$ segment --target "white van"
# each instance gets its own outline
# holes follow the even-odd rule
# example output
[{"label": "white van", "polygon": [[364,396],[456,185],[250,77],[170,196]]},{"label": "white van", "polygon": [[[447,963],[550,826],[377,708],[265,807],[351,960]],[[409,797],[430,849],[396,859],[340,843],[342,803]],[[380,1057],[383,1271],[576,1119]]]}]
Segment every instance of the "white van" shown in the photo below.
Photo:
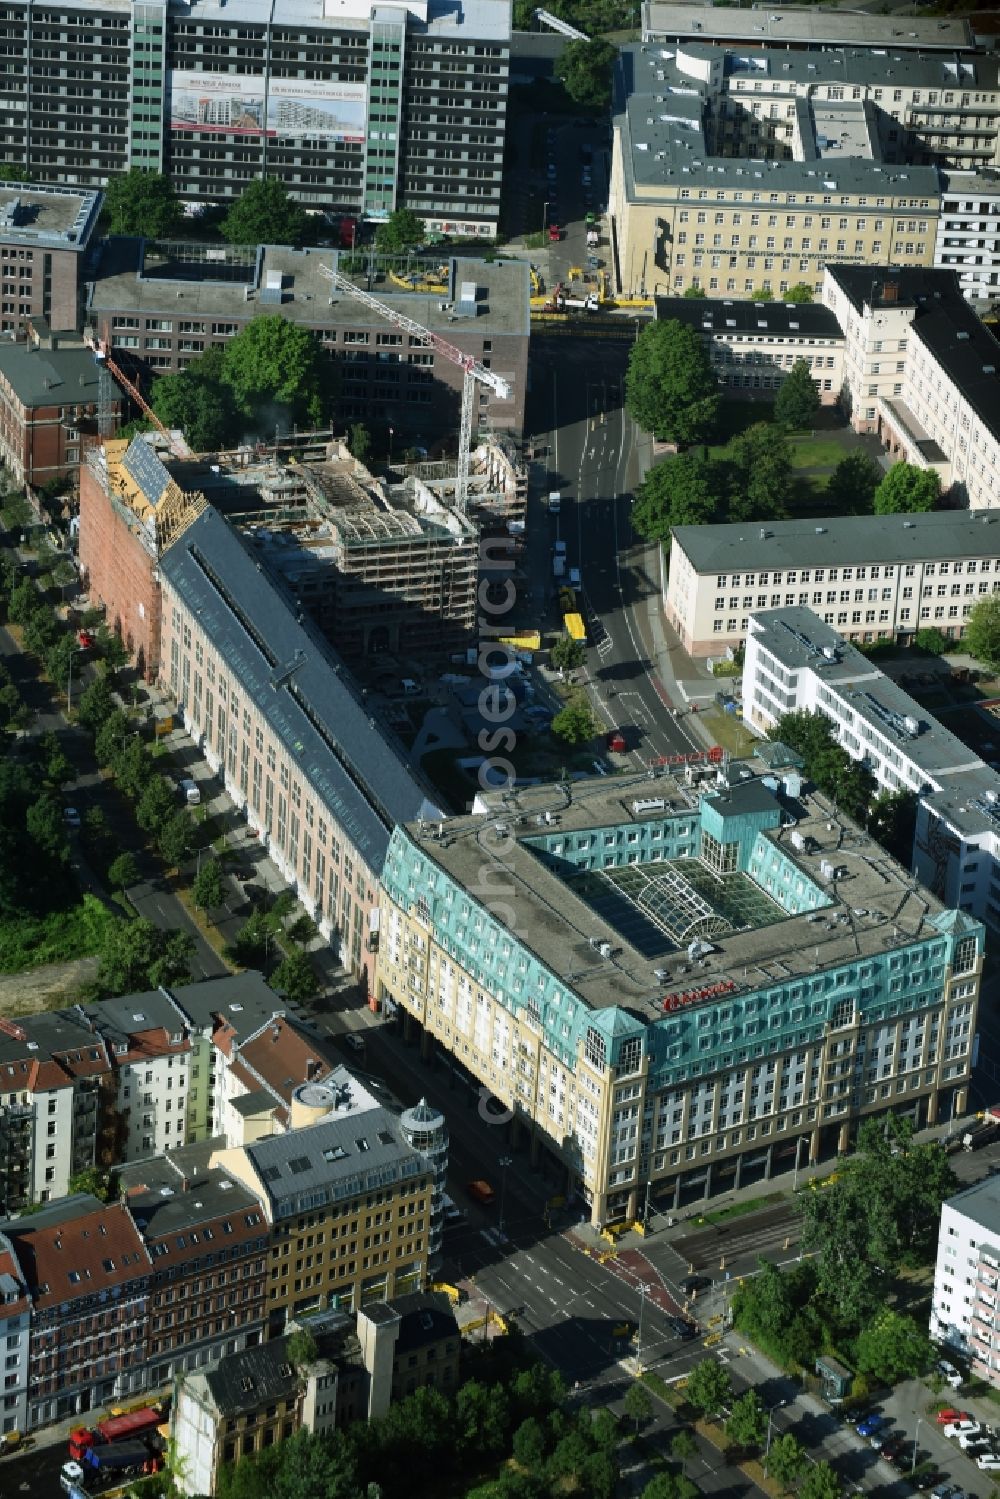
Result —
[{"label": "white van", "polygon": [[185,778],[180,781],[179,785],[181,790],[188,805],[199,805],[201,801],[201,794],[200,789],[195,781],[190,778]]}]

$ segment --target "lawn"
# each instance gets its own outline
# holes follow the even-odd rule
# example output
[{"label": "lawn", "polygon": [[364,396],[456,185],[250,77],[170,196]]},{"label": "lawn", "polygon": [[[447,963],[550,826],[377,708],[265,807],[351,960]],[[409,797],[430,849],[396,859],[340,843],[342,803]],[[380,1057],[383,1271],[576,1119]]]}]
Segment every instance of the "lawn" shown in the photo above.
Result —
[{"label": "lawn", "polygon": [[740,715],[724,713],[720,708],[713,707],[701,713],[701,722],[710,734],[714,742],[737,758],[748,758],[752,753],[756,738],[744,724]]},{"label": "lawn", "polygon": [[811,437],[805,434],[790,436],[791,460],[793,469],[828,468],[832,471],[844,456],[847,449],[843,443],[821,436]]},{"label": "lawn", "polygon": [[[817,414],[815,431],[790,433],[791,464],[795,475],[795,486],[790,509],[791,514],[820,514],[824,512],[827,479],[841,459],[857,445],[854,435],[833,408],[825,407]],[[722,398],[717,433],[719,440],[705,449],[709,459],[726,461],[732,456],[731,443],[751,425],[773,421],[773,403],[766,401],[745,401]]]},{"label": "lawn", "polygon": [[115,916],[90,894],[84,896],[80,904],[65,911],[53,912],[42,918],[20,917],[0,924],[0,973],[15,973],[51,963],[68,961],[95,954],[99,949],[104,933]]}]

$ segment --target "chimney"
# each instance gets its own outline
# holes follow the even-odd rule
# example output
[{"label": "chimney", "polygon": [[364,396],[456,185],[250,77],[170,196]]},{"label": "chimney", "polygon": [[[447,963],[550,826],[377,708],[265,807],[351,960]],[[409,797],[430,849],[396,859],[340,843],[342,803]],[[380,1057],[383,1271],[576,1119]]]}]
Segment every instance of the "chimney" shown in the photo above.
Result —
[{"label": "chimney", "polygon": [[279,1042],[281,1032],[278,1025],[273,1025],[271,1033],[272,1042]]}]

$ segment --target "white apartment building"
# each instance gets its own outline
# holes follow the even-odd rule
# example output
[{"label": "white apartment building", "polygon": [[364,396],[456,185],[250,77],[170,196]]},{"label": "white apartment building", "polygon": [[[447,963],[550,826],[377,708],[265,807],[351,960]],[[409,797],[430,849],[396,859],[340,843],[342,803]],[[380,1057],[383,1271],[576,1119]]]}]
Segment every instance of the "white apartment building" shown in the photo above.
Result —
[{"label": "white apartment building", "polygon": [[696,656],[720,656],[742,644],[747,634],[751,611],[806,606],[844,639],[864,643],[889,635],[905,643],[921,628],[936,627],[955,639],[961,635],[970,610],[980,596],[1000,589],[1000,517],[993,512],[939,511],[909,515],[831,517],[820,521],[790,520],[675,527],[672,532],[665,613],[687,651]]},{"label": "white apartment building", "polygon": [[1000,930],[1000,774],[985,763],[809,608],[784,608],[750,616],[743,679],[743,717],[754,732],[768,735],[784,712],[797,711],[820,713],[830,721],[837,740],[852,758],[863,763],[883,789],[909,791],[918,797],[912,868],[921,883],[946,904],[977,917]]},{"label": "white apartment building", "polygon": [[874,273],[867,267],[833,265],[826,267],[822,300],[835,314],[846,335],[842,400],[857,431],[877,433],[894,458],[938,470],[943,487],[971,508],[1000,505],[1000,344],[969,306],[953,272],[893,265]]},{"label": "white apartment building", "polygon": [[94,1020],[113,1061],[117,1080],[118,1110],[123,1129],[118,1152],[120,1160],[130,1161],[164,1153],[187,1143],[187,1101],[192,1047],[184,1021],[168,993],[162,990],[103,1001],[94,1011]]},{"label": "white apartment building", "polygon": [[971,1373],[1000,1388],[1000,1183],[991,1175],[962,1190],[942,1205],[930,1320],[930,1335],[969,1357]]},{"label": "white apartment building", "polygon": [[720,386],[741,393],[742,398],[757,391],[772,392],[778,390],[798,359],[807,362],[823,405],[838,401],[843,381],[844,334],[832,310],[822,305],[711,299],[694,300],[681,297],[656,297],[655,314],[658,321],[675,320],[694,328],[701,336]]},{"label": "white apartment building", "polygon": [[994,172],[949,172],[944,176],[934,255],[934,267],[954,271],[957,275],[964,295],[975,303],[994,303],[1000,294],[1000,175]]}]

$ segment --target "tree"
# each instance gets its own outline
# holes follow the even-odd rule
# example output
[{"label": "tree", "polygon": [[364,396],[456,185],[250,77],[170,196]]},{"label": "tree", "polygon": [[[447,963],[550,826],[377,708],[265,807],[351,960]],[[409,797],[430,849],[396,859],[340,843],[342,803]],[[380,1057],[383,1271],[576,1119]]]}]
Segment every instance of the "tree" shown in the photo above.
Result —
[{"label": "tree", "polygon": [[607,42],[596,39],[570,41],[562,51],[554,66],[554,72],[575,104],[588,109],[607,110],[611,101],[611,74],[618,50]]},{"label": "tree", "polygon": [[579,1476],[580,1488],[586,1499],[614,1499],[620,1475],[620,1470],[613,1451],[599,1450],[590,1454],[585,1460]]},{"label": "tree", "polygon": [[941,488],[939,475],[935,470],[922,468],[906,463],[895,463],[882,479],[875,491],[873,502],[875,514],[914,513],[932,511],[939,500]]},{"label": "tree", "polygon": [[911,862],[918,799],[916,793],[907,790],[891,791],[886,790],[878,793],[869,804],[867,819],[867,828],[874,838],[896,858],[907,865]]},{"label": "tree", "polygon": [[553,735],[572,747],[588,742],[595,737],[597,730],[597,722],[586,698],[581,694],[576,694],[552,720],[551,731]]},{"label": "tree", "polygon": [[731,443],[729,465],[731,489],[728,507],[730,519],[742,520],[775,519],[784,514],[791,495],[792,485],[791,452],[786,435],[780,426],[764,421],[750,426]]},{"label": "tree", "polygon": [[116,779],[122,792],[132,800],[138,800],[151,776],[151,762],[143,744],[138,738],[128,738],[115,756],[112,762]]},{"label": "tree", "polygon": [[624,1402],[624,1414],[635,1423],[636,1433],[639,1427],[650,1419],[653,1409],[652,1397],[644,1384],[639,1380],[635,1380],[628,1388]]},{"label": "tree", "polygon": [[363,464],[367,461],[372,445],[371,434],[367,426],[362,423],[353,423],[349,429],[348,446],[351,453],[356,460]]},{"label": "tree", "polygon": [[286,1346],[286,1353],[288,1361],[296,1371],[309,1367],[316,1362],[318,1355],[318,1348],[315,1338],[307,1328],[298,1328],[289,1336]]},{"label": "tree", "polygon": [[212,375],[212,364],[200,359],[181,372],[158,377],[154,382],[149,403],[165,427],[181,429],[189,446],[196,452],[213,452],[223,448],[234,439],[238,428],[238,421],[231,389]]},{"label": "tree", "polygon": [[7,496],[4,500],[1,514],[5,530],[11,532],[21,532],[32,523],[35,517],[30,504],[24,494],[20,493]]},{"label": "tree", "polygon": [[68,1178],[68,1194],[89,1194],[106,1203],[113,1197],[116,1184],[113,1174],[97,1166],[90,1166],[74,1173]]},{"label": "tree", "polygon": [[119,919],[108,924],[102,936],[99,952],[99,965],[96,982],[102,997],[138,992],[184,981],[190,976],[190,958],[194,950],[193,939],[185,932],[164,933],[145,918],[133,920]]},{"label": "tree", "polygon": [[822,1344],[823,1335],[814,1301],[817,1282],[817,1271],[812,1260],[804,1260],[791,1271],[783,1272],[767,1261],[758,1260],[758,1274],[744,1279],[733,1297],[733,1323],[762,1347],[768,1354],[784,1363],[809,1363]]},{"label": "tree", "polygon": [[726,1433],[737,1446],[746,1450],[756,1448],[762,1445],[766,1436],[768,1425],[768,1414],[756,1391],[750,1387],[733,1404],[730,1416],[726,1423]]},{"label": "tree", "polygon": [[583,665],[586,657],[586,652],[583,643],[567,635],[562,635],[553,645],[550,651],[550,658],[551,664],[563,673],[574,670]]},{"label": "tree", "polygon": [[774,408],[774,420],[790,429],[803,429],[812,427],[820,407],[820,398],[818,385],[812,377],[808,363],[803,359],[798,359],[778,390]]},{"label": "tree", "polygon": [[862,449],[854,449],[846,454],[839,462],[827,482],[826,499],[836,514],[851,514],[872,513],[875,492],[884,474],[881,465]]},{"label": "tree", "polygon": [[953,648],[954,644],[937,626],[922,628],[914,633],[913,644],[919,649],[929,654],[940,656],[946,654]]},{"label": "tree", "polygon": [[182,215],[178,201],[168,178],[158,172],[132,167],[126,173],[110,177],[104,192],[104,211],[111,235],[138,236],[153,239],[169,236],[180,224]]},{"label": "tree", "polygon": [[676,320],[667,320],[647,324],[631,350],[626,380],[626,404],[631,415],[643,429],[683,446],[707,440],[716,425],[719,403],[718,385],[707,352],[696,330]]},{"label": "tree", "polygon": [[196,906],[202,909],[209,909],[219,906],[224,900],[225,886],[221,868],[217,860],[213,858],[204,861],[197,872],[192,888]]},{"label": "tree", "polygon": [[122,755],[132,729],[131,722],[122,709],[114,709],[107,718],[96,730],[94,742],[94,752],[98,765],[105,767],[115,767],[118,758]]},{"label": "tree", "polygon": [[49,783],[57,788],[61,788],[74,778],[75,771],[56,734],[51,730],[39,737],[38,746],[41,755],[45,778]]},{"label": "tree", "polygon": [[966,624],[964,640],[968,650],[979,661],[994,670],[1000,668],[1000,593],[991,593],[980,598],[973,607]]},{"label": "tree", "polygon": [[306,947],[318,936],[319,930],[314,920],[306,913],[301,913],[287,929],[287,934],[292,941],[302,947]]},{"label": "tree", "polygon": [[275,969],[270,980],[272,987],[281,992],[293,1003],[302,1004],[316,995],[318,985],[315,972],[309,960],[301,950],[295,950],[285,956]]},{"label": "tree", "polygon": [[545,1430],[540,1421],[533,1417],[529,1417],[514,1431],[512,1449],[514,1458],[523,1467],[532,1470],[538,1470],[545,1458],[547,1443]]},{"label": "tree", "polygon": [[632,522],[636,531],[645,538],[668,544],[673,526],[703,524],[713,520],[718,509],[724,482],[719,466],[692,450],[665,459],[652,468],[640,486],[632,511]]},{"label": "tree", "polygon": [[859,1333],[856,1343],[856,1362],[860,1372],[872,1375],[879,1384],[891,1385],[904,1378],[916,1378],[925,1373],[932,1360],[933,1347],[926,1333],[910,1316],[887,1309]]},{"label": "tree", "polygon": [[185,809],[178,809],[160,827],[157,837],[157,846],[161,857],[166,865],[173,867],[180,865],[192,848],[194,830],[190,815]]},{"label": "tree", "polygon": [[766,286],[762,286],[751,291],[750,300],[754,302],[767,303],[774,301],[773,293],[770,287]]},{"label": "tree", "polygon": [[682,1474],[686,1473],[686,1463],[698,1454],[698,1444],[692,1433],[686,1428],[682,1428],[675,1433],[671,1441],[671,1455],[681,1463]]},{"label": "tree", "polygon": [[803,757],[807,774],[821,792],[830,797],[851,816],[862,821],[876,789],[874,778],[863,766],[853,760],[835,740],[830,722],[821,714],[798,710],[780,716],[770,737],[787,745]]},{"label": "tree", "polygon": [[425,228],[424,221],[410,209],[399,208],[395,210],[384,223],[377,228],[375,238],[376,248],[383,254],[403,254],[421,244],[425,237]]},{"label": "tree", "polygon": [[40,851],[45,858],[64,864],[70,857],[65,822],[60,801],[51,791],[45,791],[28,806],[26,814],[26,831],[31,844]]},{"label": "tree", "polygon": [[139,881],[139,871],[137,862],[133,854],[126,850],[119,854],[110,864],[107,873],[108,882],[113,889],[123,891]]},{"label": "tree", "polygon": [[661,1472],[647,1484],[642,1493],[642,1499],[696,1499],[700,1492],[696,1485],[683,1474],[677,1475],[667,1472]]},{"label": "tree", "polygon": [[294,420],[318,425],[328,412],[332,393],[332,368],[317,338],[307,329],[277,314],[255,316],[224,349],[222,374],[240,411],[247,417],[256,417],[260,407],[276,403],[290,408]]},{"label": "tree", "polygon": [[711,1417],[717,1414],[732,1397],[732,1384],[728,1371],[713,1358],[705,1358],[695,1365],[689,1374],[685,1391],[686,1400],[696,1409]]},{"label": "tree", "polygon": [[231,244],[254,246],[268,244],[300,246],[309,220],[302,207],[290,197],[284,183],[275,177],[252,180],[227,211],[220,224],[221,235]]},{"label": "tree", "polygon": [[786,1433],[772,1441],[765,1465],[765,1472],[785,1489],[789,1489],[795,1480],[802,1472],[806,1463],[806,1454],[802,1445],[792,1433]]},{"label": "tree", "polygon": [[803,305],[813,303],[813,290],[807,283],[798,283],[782,294],[783,302]]},{"label": "tree", "polygon": [[105,675],[95,675],[82,691],[77,701],[77,719],[95,735],[116,710],[110,685]]},{"label": "tree", "polygon": [[163,776],[156,774],[150,777],[141,792],[135,810],[136,822],[143,831],[151,835],[158,834],[173,813],[176,802],[176,793],[171,783]]},{"label": "tree", "polygon": [[706,291],[699,285],[691,285],[685,289],[682,295],[684,299],[699,300],[706,299]]},{"label": "tree", "polygon": [[799,1499],[840,1499],[842,1492],[842,1480],[827,1460],[822,1460],[811,1464],[798,1490]]}]

